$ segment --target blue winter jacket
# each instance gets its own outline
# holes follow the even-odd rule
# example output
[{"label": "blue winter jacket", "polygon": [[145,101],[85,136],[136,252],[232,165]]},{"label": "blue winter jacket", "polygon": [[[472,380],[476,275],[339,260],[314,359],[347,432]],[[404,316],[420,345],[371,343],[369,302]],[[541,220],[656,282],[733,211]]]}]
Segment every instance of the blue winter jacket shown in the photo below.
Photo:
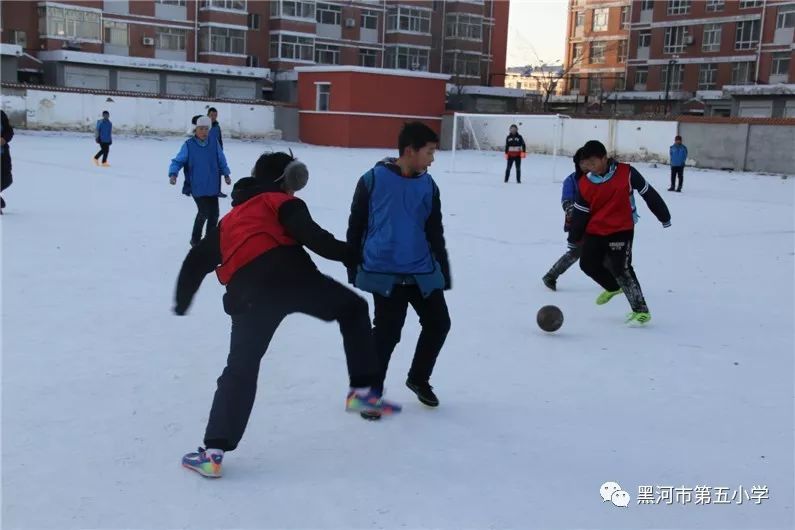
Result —
[{"label": "blue winter jacket", "polygon": [[96,124],[95,138],[102,143],[112,143],[112,124],[110,120],[104,118],[97,121]]},{"label": "blue winter jacket", "polygon": [[574,202],[576,194],[578,189],[577,182],[577,172],[572,172],[564,181],[562,187],[561,203],[564,204],[568,202]]},{"label": "blue winter jacket", "polygon": [[670,166],[684,166],[686,162],[688,155],[688,150],[684,144],[672,144],[669,151],[670,155]]},{"label": "blue winter jacket", "polygon": [[219,175],[229,176],[230,171],[223,152],[217,142],[209,141],[202,142],[195,136],[185,141],[176,157],[172,160],[168,172],[169,176],[176,177],[181,168],[185,168],[186,187],[189,183],[190,193],[193,197],[216,196],[220,193],[221,183]]}]

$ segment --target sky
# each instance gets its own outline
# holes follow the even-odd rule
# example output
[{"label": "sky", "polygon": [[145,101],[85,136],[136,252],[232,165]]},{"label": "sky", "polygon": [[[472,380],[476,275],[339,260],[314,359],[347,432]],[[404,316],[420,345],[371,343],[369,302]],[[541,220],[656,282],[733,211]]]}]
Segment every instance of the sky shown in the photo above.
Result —
[{"label": "sky", "polygon": [[567,0],[510,0],[510,10],[508,32],[507,66],[520,66],[542,62],[550,63],[558,60],[562,61],[564,56],[567,18]]}]

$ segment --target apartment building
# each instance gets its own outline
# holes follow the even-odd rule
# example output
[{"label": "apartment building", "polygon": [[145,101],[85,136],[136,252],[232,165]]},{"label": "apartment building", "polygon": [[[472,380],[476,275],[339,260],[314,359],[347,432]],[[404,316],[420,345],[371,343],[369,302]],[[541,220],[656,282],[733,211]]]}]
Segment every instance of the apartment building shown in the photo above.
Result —
[{"label": "apartment building", "polygon": [[[570,5],[567,65],[573,65],[568,74],[570,93],[582,93],[585,86],[590,95],[603,94],[617,106],[622,102],[634,102],[623,107],[632,112],[660,110],[661,99],[665,110],[724,115],[795,116],[795,60],[795,3],[791,0],[638,0],[623,2],[572,0]],[[620,39],[614,31],[622,33],[621,41],[628,40],[601,62],[601,51],[610,38]],[[605,73],[605,68],[611,68],[616,79],[613,85],[591,78]],[[602,28],[600,13],[607,17],[607,31],[595,35],[593,30],[597,20]]]},{"label": "apartment building", "polygon": [[455,84],[503,84],[507,43],[508,2],[496,0],[446,0],[428,1],[358,0],[321,2],[298,0],[164,0],[142,1],[110,0],[65,0],[57,2],[2,1],[0,40],[5,44],[21,46],[23,53],[19,60],[19,80],[66,86],[222,97],[260,97],[262,88],[267,90],[276,73],[291,72],[295,67],[315,64],[346,65],[448,73]]}]

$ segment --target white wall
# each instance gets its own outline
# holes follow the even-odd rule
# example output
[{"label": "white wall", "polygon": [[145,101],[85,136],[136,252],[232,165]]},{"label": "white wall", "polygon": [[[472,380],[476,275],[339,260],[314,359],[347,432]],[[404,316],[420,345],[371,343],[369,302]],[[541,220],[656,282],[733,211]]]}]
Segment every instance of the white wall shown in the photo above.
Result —
[{"label": "white wall", "polygon": [[205,114],[208,107],[212,106],[219,110],[219,120],[225,137],[261,137],[272,136],[275,132],[273,106],[213,102],[197,100],[193,101],[151,98],[141,98],[33,90],[27,90],[26,97],[3,97],[3,107],[6,112],[24,112],[27,116],[26,127],[31,129],[92,131],[103,110],[110,112],[115,132],[126,133],[184,134],[190,125],[191,118],[198,114]]},{"label": "white wall", "polygon": [[462,131],[468,131],[467,121],[473,129],[480,149],[502,150],[510,124],[516,124],[525,140],[528,152],[551,154],[562,132],[561,148],[564,155],[571,155],[588,140],[597,140],[605,144],[609,152],[626,160],[667,161],[669,148],[678,130],[678,122],[656,121],[560,118],[543,115],[531,116],[507,115],[483,116],[471,115],[459,117],[457,134],[458,138],[457,149],[466,148],[466,142],[474,149],[474,143],[465,137],[462,144]]}]

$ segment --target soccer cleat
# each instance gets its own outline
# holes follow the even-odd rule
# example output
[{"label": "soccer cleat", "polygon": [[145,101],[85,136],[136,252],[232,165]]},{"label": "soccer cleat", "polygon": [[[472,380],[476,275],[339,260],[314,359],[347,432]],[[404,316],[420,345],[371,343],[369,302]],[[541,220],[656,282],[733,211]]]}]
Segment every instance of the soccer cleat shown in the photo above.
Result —
[{"label": "soccer cleat", "polygon": [[221,466],[223,458],[223,454],[208,454],[206,450],[200,447],[196,452],[192,452],[185,455],[182,460],[183,467],[195,471],[201,475],[208,478],[219,478],[223,475]]},{"label": "soccer cleat", "polygon": [[419,401],[425,405],[431,407],[439,407],[439,400],[433,391],[431,386],[428,382],[420,383],[416,383],[407,378],[406,382],[406,386],[415,393]]},{"label": "soccer cleat", "polygon": [[346,399],[346,411],[351,412],[359,412],[363,418],[373,420],[379,419],[383,415],[390,415],[399,413],[403,410],[400,405],[383,399],[379,392],[371,390],[365,395],[357,394],[355,391],[351,390]]},{"label": "soccer cleat", "polygon": [[101,163],[102,167],[110,167],[110,164],[106,162]]},{"label": "soccer cleat", "polygon": [[92,160],[95,166],[99,166],[100,164],[98,160],[99,159],[93,158],[92,159]]},{"label": "soccer cleat", "polygon": [[545,274],[542,278],[542,282],[543,282],[545,286],[554,291],[556,291],[556,278],[553,276],[549,274]]},{"label": "soccer cleat", "polygon": [[596,302],[597,305],[603,305],[610,301],[613,297],[621,293],[623,291],[619,288],[618,290],[614,291],[604,291],[597,297]]},{"label": "soccer cleat", "polygon": [[651,320],[651,316],[649,312],[632,312],[627,315],[626,323],[631,325],[635,324],[644,325]]}]

